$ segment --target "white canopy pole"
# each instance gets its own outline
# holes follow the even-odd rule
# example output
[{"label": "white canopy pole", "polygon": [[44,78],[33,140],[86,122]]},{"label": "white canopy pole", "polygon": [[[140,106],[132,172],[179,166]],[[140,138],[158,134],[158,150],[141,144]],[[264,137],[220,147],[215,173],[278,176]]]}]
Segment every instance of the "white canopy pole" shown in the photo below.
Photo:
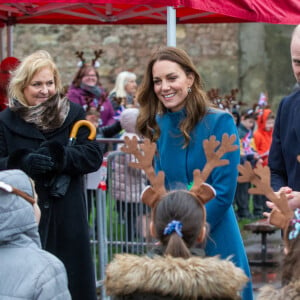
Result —
[{"label": "white canopy pole", "polygon": [[176,47],[176,9],[175,9],[172,7],[168,6],[167,9],[167,46],[172,46]]}]

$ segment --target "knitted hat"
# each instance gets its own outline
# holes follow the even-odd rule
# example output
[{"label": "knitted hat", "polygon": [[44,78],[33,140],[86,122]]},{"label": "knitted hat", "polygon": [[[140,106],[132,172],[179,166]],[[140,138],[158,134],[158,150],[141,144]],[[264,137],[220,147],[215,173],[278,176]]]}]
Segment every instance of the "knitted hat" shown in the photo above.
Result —
[{"label": "knitted hat", "polygon": [[124,130],[128,133],[136,133],[136,121],[139,114],[139,109],[137,108],[127,108],[121,113],[120,120],[121,125]]}]

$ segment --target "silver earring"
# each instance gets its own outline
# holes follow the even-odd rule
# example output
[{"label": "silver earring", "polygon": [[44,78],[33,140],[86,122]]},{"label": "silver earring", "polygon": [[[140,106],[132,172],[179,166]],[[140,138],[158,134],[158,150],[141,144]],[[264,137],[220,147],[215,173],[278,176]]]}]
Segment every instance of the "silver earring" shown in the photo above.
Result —
[{"label": "silver earring", "polygon": [[192,91],[191,87],[188,87],[188,93],[191,93]]}]

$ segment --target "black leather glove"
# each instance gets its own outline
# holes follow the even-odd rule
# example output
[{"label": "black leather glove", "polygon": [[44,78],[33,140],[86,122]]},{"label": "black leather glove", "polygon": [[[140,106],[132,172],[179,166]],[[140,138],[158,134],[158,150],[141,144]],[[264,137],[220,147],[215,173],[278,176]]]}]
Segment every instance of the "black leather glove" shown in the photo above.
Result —
[{"label": "black leather glove", "polygon": [[50,156],[45,155],[36,153],[30,153],[26,155],[25,155],[21,161],[21,169],[26,172],[29,176],[33,176],[47,173],[48,172],[52,171],[54,164]]}]

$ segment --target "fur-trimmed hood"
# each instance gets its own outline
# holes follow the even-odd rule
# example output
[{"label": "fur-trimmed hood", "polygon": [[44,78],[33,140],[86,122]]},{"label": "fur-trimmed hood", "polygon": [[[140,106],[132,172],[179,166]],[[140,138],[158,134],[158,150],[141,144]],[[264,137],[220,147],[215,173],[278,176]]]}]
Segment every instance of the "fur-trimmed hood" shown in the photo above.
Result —
[{"label": "fur-trimmed hood", "polygon": [[[218,257],[209,257],[203,258],[194,256],[189,259],[156,256],[153,258],[146,256],[139,256],[127,254],[120,254],[115,256],[114,260],[107,266],[105,284],[107,294],[113,296],[117,296],[137,294],[162,295],[161,299],[164,299],[163,295],[171,297],[167,299],[198,299],[202,297],[206,299],[240,299],[239,293],[242,289],[248,280],[243,270],[237,267],[229,260],[222,260]],[[150,296],[147,298],[142,299],[155,299]]]},{"label": "fur-trimmed hood", "polygon": [[296,280],[298,281],[291,282],[287,285],[281,288],[275,288],[274,286],[268,285],[261,288],[258,295],[257,300],[295,300],[300,299],[300,280]]}]

